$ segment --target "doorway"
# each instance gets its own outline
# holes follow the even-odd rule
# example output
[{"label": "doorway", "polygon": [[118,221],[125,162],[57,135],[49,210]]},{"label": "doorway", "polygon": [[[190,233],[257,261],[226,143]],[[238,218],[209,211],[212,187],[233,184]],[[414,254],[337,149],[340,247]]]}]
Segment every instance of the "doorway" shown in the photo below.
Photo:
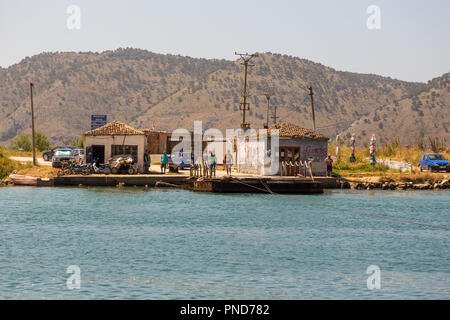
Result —
[{"label": "doorway", "polygon": [[300,161],[300,147],[280,147],[280,153],[279,151],[280,159],[280,167],[283,170],[282,162],[286,163],[285,164],[286,169],[285,171],[285,175],[297,175],[299,172],[299,167],[298,165]]},{"label": "doorway", "polygon": [[105,163],[105,146],[103,145],[93,145],[92,148],[92,154],[93,160],[94,162],[97,158],[99,159],[99,163]]}]

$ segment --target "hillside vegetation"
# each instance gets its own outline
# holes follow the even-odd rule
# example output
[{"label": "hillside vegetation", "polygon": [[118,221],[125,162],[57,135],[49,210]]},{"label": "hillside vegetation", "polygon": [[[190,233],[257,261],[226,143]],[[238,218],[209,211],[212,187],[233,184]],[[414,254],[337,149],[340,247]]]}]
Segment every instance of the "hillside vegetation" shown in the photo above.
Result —
[{"label": "hillside vegetation", "polygon": [[12,172],[15,170],[23,169],[26,166],[19,163],[19,162],[11,160],[8,156],[8,152],[2,147],[0,147],[0,180],[5,178],[6,177]]},{"label": "hillside vegetation", "polygon": [[[6,69],[0,69],[0,142],[6,143],[23,132],[30,132],[29,81],[34,81],[36,128],[50,138],[52,144],[67,144],[83,132],[90,130],[90,114],[108,114],[108,120],[118,119],[138,128],[151,128],[154,121],[158,129],[170,130],[181,127],[193,130],[193,120],[203,120],[203,128],[215,127],[221,129],[238,127],[241,120],[239,106],[243,77],[243,68],[239,61],[204,59],[159,54],[137,49],[120,49],[99,53],[44,53],[28,58]],[[419,95],[419,102],[415,102],[413,111],[409,120],[422,135],[441,133],[448,139],[448,116],[437,116],[444,106],[448,106],[448,76],[442,81],[436,80],[433,85],[439,86],[439,92],[432,93],[425,84],[405,82],[381,76],[338,71],[314,62],[286,55],[264,53],[253,60],[255,66],[250,68],[249,75],[250,109],[248,119],[254,128],[262,127],[266,116],[266,100],[262,93],[269,91],[274,94],[270,104],[278,106],[279,122],[288,121],[311,129],[311,113],[307,86],[312,84],[315,94],[316,115],[318,131],[330,136],[346,131],[353,123],[352,130],[360,137],[359,142],[375,130],[387,136],[395,135],[397,124],[405,122],[403,104]],[[401,132],[403,143],[415,143],[416,134],[410,140],[407,130]],[[374,125],[369,127],[364,119],[369,119]],[[432,115],[428,110],[434,104]],[[397,102],[396,113],[392,110]]]}]

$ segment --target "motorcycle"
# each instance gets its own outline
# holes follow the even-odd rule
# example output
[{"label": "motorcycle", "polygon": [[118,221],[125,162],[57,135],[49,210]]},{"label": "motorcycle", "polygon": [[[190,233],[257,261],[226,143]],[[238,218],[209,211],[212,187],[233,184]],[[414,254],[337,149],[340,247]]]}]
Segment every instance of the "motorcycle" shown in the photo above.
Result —
[{"label": "motorcycle", "polygon": [[109,159],[108,160],[110,169],[112,174],[136,174],[138,171],[137,165],[135,162],[134,158],[130,155],[116,155]]},{"label": "motorcycle", "polygon": [[100,174],[109,174],[111,173],[111,169],[109,165],[110,164],[100,164],[99,159],[95,159],[97,160],[91,165],[91,169],[93,173]]}]

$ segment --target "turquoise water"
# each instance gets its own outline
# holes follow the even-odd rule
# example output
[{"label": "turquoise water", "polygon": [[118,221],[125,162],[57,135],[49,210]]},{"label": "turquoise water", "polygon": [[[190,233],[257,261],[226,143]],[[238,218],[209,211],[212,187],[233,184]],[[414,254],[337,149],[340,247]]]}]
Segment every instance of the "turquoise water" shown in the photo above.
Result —
[{"label": "turquoise water", "polygon": [[[187,191],[135,188],[38,188],[14,187],[0,189],[0,298],[5,299],[114,299],[119,298],[142,299],[369,299],[450,299],[450,231],[362,216],[323,206],[327,205],[450,227],[450,191],[330,191],[322,195],[228,195],[195,193]],[[366,268],[376,264],[381,270],[381,289],[368,290]],[[66,285],[69,265],[78,265],[81,271],[81,288],[69,290]]]}]

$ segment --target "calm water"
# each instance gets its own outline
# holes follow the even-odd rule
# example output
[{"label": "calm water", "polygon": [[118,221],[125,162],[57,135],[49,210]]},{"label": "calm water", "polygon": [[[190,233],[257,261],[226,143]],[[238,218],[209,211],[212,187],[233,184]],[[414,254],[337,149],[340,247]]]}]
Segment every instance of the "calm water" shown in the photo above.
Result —
[{"label": "calm water", "polygon": [[[202,194],[185,191],[132,188],[15,188],[0,188],[0,298],[63,299],[107,298],[160,299],[324,299],[332,298],[367,299],[450,299],[450,231],[405,224],[358,215],[321,206],[325,204],[437,225],[450,226],[450,191],[374,191],[331,191],[323,195],[309,196],[233,195]],[[381,290],[368,290],[366,269],[369,265],[378,265],[381,270]],[[67,290],[66,280],[70,275],[65,272],[70,264],[81,268],[81,289]]]}]

